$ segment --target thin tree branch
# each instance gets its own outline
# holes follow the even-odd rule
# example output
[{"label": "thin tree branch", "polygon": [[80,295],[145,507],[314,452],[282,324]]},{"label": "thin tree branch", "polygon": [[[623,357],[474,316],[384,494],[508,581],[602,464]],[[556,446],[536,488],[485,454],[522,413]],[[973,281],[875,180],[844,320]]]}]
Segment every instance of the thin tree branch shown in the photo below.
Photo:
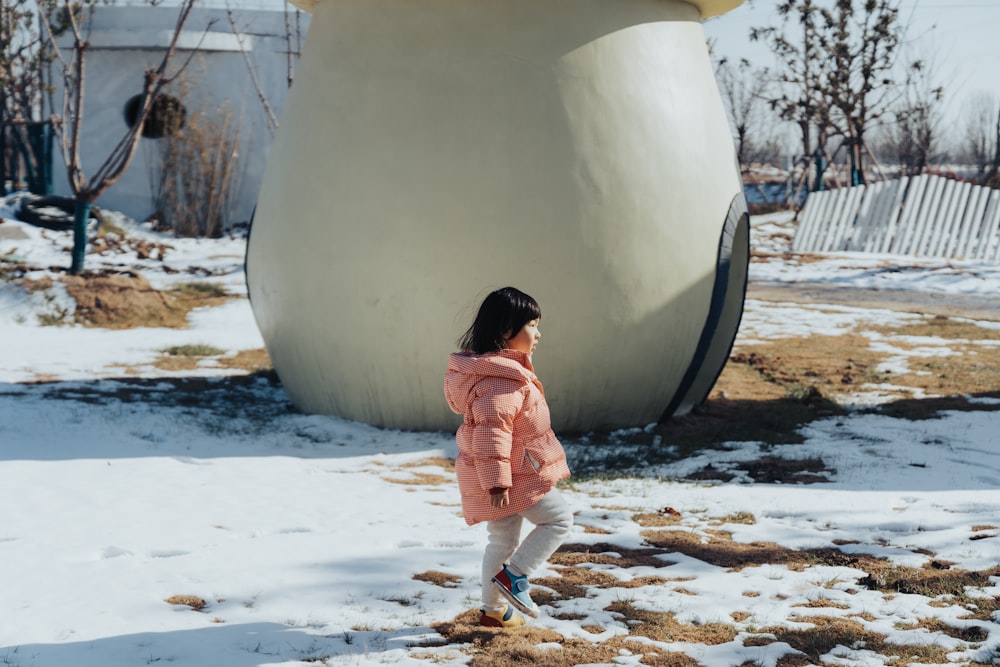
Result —
[{"label": "thin tree branch", "polygon": [[226,14],[232,31],[240,47],[240,51],[242,55],[252,82],[261,103],[267,119],[267,127],[272,139],[278,126],[279,122],[270,105],[267,96],[262,87],[250,57],[244,45],[241,33],[240,33],[233,14],[233,10],[229,7],[227,2]]}]

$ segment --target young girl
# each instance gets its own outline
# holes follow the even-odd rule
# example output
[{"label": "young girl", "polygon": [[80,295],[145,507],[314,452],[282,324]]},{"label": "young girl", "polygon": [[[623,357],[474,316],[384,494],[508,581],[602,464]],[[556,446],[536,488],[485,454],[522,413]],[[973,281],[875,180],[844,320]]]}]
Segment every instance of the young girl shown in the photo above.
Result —
[{"label": "young girl", "polygon": [[[488,542],[483,559],[482,626],[513,627],[526,623],[505,601],[534,618],[540,613],[529,594],[528,576],[546,562],[566,537],[573,523],[572,511],[554,486],[570,474],[563,449],[551,429],[548,408],[541,384],[534,374],[531,358],[539,340],[540,306],[532,297],[510,286],[491,292],[483,302],[474,321],[459,342],[462,352],[451,354],[444,382],[445,394],[451,409],[465,418],[456,435],[459,450],[456,467],[466,523],[487,522]],[[519,545],[522,523],[525,518],[536,526]]]}]

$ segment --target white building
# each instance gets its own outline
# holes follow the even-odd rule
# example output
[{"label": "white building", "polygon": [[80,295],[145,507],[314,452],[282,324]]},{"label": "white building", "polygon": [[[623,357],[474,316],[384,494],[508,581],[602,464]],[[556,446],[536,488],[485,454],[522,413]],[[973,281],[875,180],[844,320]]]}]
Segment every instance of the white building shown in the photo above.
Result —
[{"label": "white building", "polygon": [[[189,119],[195,113],[227,115],[238,130],[238,145],[228,220],[235,223],[249,220],[255,205],[273,130],[258,91],[258,85],[275,117],[279,116],[289,87],[289,68],[295,66],[310,16],[281,0],[199,0],[184,26],[170,72],[192,57],[181,77],[163,92],[179,101]],[[178,15],[177,1],[151,5],[140,1],[96,7],[90,26],[90,46],[86,55],[84,117],[80,151],[84,174],[90,178],[126,132],[131,102],[133,115],[136,97],[141,93],[145,69],[158,66],[174,32]],[[160,156],[159,138],[144,136],[132,163],[122,178],[98,202],[99,207],[121,211],[141,222],[155,212],[154,193]],[[55,193],[72,195],[58,153],[55,157]],[[64,35],[58,42],[63,49],[72,44]],[[155,134],[155,120],[146,127]],[[233,21],[228,17],[227,6],[232,8]],[[258,82],[255,86],[248,59]]]}]

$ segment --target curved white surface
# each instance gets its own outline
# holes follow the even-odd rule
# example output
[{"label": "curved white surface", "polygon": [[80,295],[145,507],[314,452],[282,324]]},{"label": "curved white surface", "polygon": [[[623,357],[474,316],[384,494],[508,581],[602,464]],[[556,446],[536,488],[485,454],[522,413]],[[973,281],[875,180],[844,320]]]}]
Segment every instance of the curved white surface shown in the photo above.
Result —
[{"label": "curved white surface", "polygon": [[697,8],[687,3],[653,0],[511,0],[457,4],[452,0],[336,0],[316,5],[302,61],[273,147],[248,249],[248,280],[255,314],[279,375],[296,404],[306,411],[329,413],[378,425],[408,429],[451,429],[455,420],[442,399],[441,381],[447,356],[488,290],[511,283],[536,297],[542,305],[542,341],[534,360],[559,430],[584,430],[656,422],[673,396],[693,356],[709,310],[722,225],[741,185],[726,119],[715,84]]},{"label": "curved white surface", "polygon": [[[745,0],[686,0],[687,3],[695,6],[698,10],[702,19],[718,16],[734,9],[742,4]],[[324,2],[336,0],[288,0],[294,5],[304,10],[311,12],[315,10],[316,6]],[[609,0],[607,1],[614,2],[619,0]]]}]

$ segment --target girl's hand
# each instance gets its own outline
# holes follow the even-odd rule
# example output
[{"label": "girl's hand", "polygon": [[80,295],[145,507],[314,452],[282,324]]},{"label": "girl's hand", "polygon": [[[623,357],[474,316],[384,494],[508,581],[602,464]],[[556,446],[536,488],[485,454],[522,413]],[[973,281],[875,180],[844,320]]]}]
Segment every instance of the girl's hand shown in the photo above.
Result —
[{"label": "girl's hand", "polygon": [[494,509],[500,509],[505,507],[510,504],[509,490],[505,488],[501,489],[490,489],[490,506]]}]

